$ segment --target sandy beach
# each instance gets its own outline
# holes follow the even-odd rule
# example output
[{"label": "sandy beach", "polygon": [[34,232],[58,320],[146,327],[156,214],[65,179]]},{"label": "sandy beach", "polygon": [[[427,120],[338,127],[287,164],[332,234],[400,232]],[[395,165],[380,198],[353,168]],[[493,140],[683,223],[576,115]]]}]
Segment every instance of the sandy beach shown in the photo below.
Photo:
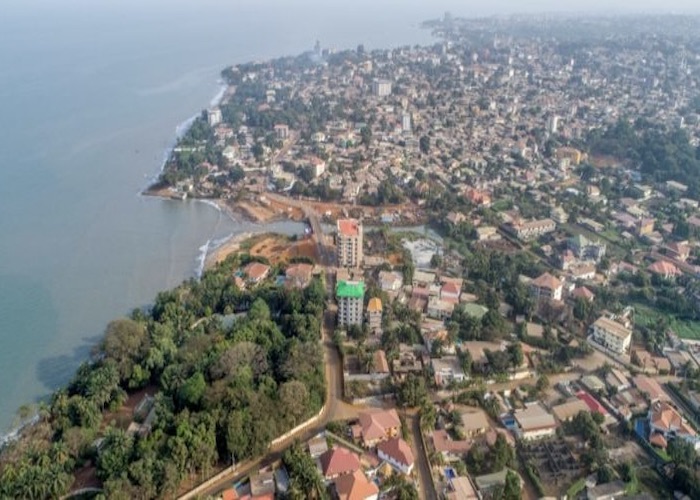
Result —
[{"label": "sandy beach", "polygon": [[235,252],[239,251],[242,243],[253,236],[253,233],[247,232],[233,236],[220,246],[209,253],[205,259],[204,270],[209,269],[226,259],[226,257]]}]

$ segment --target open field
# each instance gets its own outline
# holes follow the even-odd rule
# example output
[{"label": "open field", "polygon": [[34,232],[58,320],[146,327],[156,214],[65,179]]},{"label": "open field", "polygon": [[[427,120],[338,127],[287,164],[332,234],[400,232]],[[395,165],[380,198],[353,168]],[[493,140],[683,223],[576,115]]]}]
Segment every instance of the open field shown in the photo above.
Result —
[{"label": "open field", "polygon": [[681,338],[700,340],[700,322],[678,319],[672,315],[663,313],[642,304],[636,303],[633,306],[635,310],[635,320],[637,325],[644,326],[652,326],[656,324],[659,318],[665,318],[668,322],[669,328]]}]

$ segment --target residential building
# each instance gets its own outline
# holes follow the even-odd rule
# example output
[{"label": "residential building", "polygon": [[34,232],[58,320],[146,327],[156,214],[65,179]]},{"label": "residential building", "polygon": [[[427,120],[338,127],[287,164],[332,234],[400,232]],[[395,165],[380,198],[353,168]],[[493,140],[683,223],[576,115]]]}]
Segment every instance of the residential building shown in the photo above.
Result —
[{"label": "residential building", "polygon": [[218,107],[207,110],[207,120],[210,127],[215,127],[222,122],[222,111]]},{"label": "residential building", "polygon": [[361,266],[363,259],[363,230],[362,223],[355,219],[338,219],[337,226],[336,244],[338,263],[339,267],[357,267]]},{"label": "residential building", "polygon": [[336,288],[336,297],[338,304],[338,324],[342,327],[347,327],[353,325],[361,326],[363,319],[364,295],[365,290],[363,281],[338,281]]},{"label": "residential building", "polygon": [[599,484],[595,486],[587,487],[586,492],[586,500],[614,500],[618,498],[626,497],[626,484],[620,480],[616,480],[607,483]]},{"label": "residential building", "polygon": [[432,434],[432,440],[435,451],[441,454],[444,460],[448,462],[462,460],[472,447],[472,441],[468,440],[453,440],[445,429],[434,430]]},{"label": "residential building", "polygon": [[629,351],[632,335],[632,331],[616,321],[601,315],[591,326],[590,330],[592,338],[597,343],[615,353],[620,354],[625,354]]},{"label": "residential building", "polygon": [[415,461],[413,453],[409,445],[404,440],[399,437],[394,437],[377,445],[377,452],[380,459],[386,461],[399,471],[406,475],[410,474],[413,469]]},{"label": "residential building", "polygon": [[459,360],[456,356],[444,356],[441,358],[435,358],[431,359],[431,363],[434,374],[435,383],[440,387],[444,387],[448,385],[452,382],[461,382],[467,379],[467,375],[465,373]]},{"label": "residential building", "polygon": [[526,440],[532,440],[554,436],[556,433],[557,424],[553,416],[539,402],[527,403],[525,409],[516,410],[513,415],[517,426],[516,432],[521,439]]},{"label": "residential building", "polygon": [[382,317],[383,307],[381,299],[377,297],[374,297],[369,300],[367,307],[367,316],[369,329],[373,334],[381,333],[382,325]]},{"label": "residential building", "polygon": [[372,94],[377,97],[385,97],[391,95],[392,91],[392,82],[388,80],[382,79],[374,79],[372,82]]},{"label": "residential building", "polygon": [[632,381],[634,385],[640,392],[646,396],[651,403],[654,403],[659,401],[666,402],[670,400],[668,395],[661,386],[656,379],[651,378],[645,375],[640,375],[633,377]]},{"label": "residential building", "polygon": [[386,410],[378,409],[363,411],[359,415],[359,423],[353,430],[354,436],[362,441],[362,444],[366,447],[372,447],[381,442],[399,435],[401,424],[398,414],[395,409]]},{"label": "residential building", "polygon": [[[695,431],[687,422],[676,409],[667,402],[663,401],[654,402],[648,412],[648,416],[650,431],[650,439],[655,434],[661,435],[666,442],[677,438],[682,439],[692,444],[697,451],[700,450],[700,439]],[[658,440],[657,443],[661,444],[664,441]]]},{"label": "residential building", "polygon": [[355,453],[343,447],[333,447],[324,453],[319,457],[319,461],[321,468],[321,472],[326,479],[334,479],[342,475],[349,474],[361,469],[359,456]]},{"label": "residential building", "polygon": [[583,260],[592,260],[598,262],[605,256],[607,247],[605,243],[590,240],[582,235],[576,235],[568,240],[568,248],[571,249],[576,257]]},{"label": "residential building", "polygon": [[556,230],[556,223],[550,219],[543,219],[524,222],[514,222],[504,228],[514,234],[517,238],[525,241],[535,239],[545,234],[552,232]]},{"label": "residential building", "polygon": [[403,277],[400,272],[392,271],[379,271],[379,283],[382,290],[387,292],[394,291],[399,291],[403,285]]},{"label": "residential building", "polygon": [[680,275],[681,271],[673,263],[662,260],[660,260],[648,266],[647,270],[652,273],[662,277],[665,279],[672,279]]},{"label": "residential building", "polygon": [[365,474],[360,469],[351,474],[347,474],[337,478],[334,482],[334,486],[336,494],[339,500],[377,500],[379,495],[379,491],[378,487],[375,483],[368,480]]},{"label": "residential building", "polygon": [[286,286],[299,289],[304,288],[310,284],[313,274],[313,265],[304,263],[299,263],[288,266],[285,272],[286,279],[285,284]]},{"label": "residential building", "polygon": [[529,288],[531,296],[537,301],[544,300],[562,301],[563,284],[559,279],[546,272],[530,282]]},{"label": "residential building", "polygon": [[268,277],[271,268],[267,265],[259,262],[251,262],[242,269],[246,277],[249,284],[256,285],[258,284]]},{"label": "residential building", "polygon": [[286,140],[289,136],[289,127],[285,124],[277,124],[274,126],[274,130],[276,138],[283,141]]},{"label": "residential building", "polygon": [[449,480],[449,485],[450,487],[446,493],[447,500],[478,500],[479,498],[475,488],[472,484],[468,476],[459,476]]},{"label": "residential building", "polygon": [[563,423],[571,420],[582,411],[589,411],[588,405],[582,400],[578,398],[576,398],[569,401],[552,407],[552,413],[556,418],[559,421]]}]

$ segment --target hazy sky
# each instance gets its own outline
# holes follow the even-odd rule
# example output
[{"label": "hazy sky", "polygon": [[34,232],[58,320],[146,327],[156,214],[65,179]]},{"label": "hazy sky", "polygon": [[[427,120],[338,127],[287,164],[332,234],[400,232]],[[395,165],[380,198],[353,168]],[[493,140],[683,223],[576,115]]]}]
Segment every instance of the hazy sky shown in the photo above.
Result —
[{"label": "hazy sky", "polygon": [[3,8],[11,7],[15,10],[59,9],[64,10],[82,8],[92,10],[113,9],[146,8],[153,7],[175,9],[233,9],[237,7],[284,8],[300,4],[317,5],[320,11],[331,9],[337,5],[353,5],[359,9],[365,6],[415,10],[416,14],[426,15],[447,10],[459,15],[479,15],[499,13],[536,12],[599,12],[603,13],[616,12],[683,12],[700,13],[700,2],[696,0],[488,0],[352,0],[351,2],[334,0],[98,0],[3,0]]}]

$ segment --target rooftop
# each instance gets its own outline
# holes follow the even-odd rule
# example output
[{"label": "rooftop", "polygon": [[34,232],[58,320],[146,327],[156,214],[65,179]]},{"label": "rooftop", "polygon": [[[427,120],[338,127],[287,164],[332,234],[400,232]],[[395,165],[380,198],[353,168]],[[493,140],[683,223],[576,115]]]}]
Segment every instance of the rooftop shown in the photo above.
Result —
[{"label": "rooftop", "polygon": [[623,340],[630,336],[632,332],[621,324],[604,316],[602,316],[593,323],[594,326],[604,330],[609,333]]},{"label": "rooftop", "polygon": [[363,298],[365,289],[363,281],[339,281],[336,287],[336,296],[340,298]]},{"label": "rooftop", "polygon": [[354,219],[339,219],[337,222],[337,229],[338,233],[344,236],[359,236],[361,229],[361,224],[358,220]]},{"label": "rooftop", "polygon": [[556,422],[553,416],[538,402],[528,404],[525,409],[518,410],[513,414],[523,432],[526,432],[549,428],[556,427]]}]

